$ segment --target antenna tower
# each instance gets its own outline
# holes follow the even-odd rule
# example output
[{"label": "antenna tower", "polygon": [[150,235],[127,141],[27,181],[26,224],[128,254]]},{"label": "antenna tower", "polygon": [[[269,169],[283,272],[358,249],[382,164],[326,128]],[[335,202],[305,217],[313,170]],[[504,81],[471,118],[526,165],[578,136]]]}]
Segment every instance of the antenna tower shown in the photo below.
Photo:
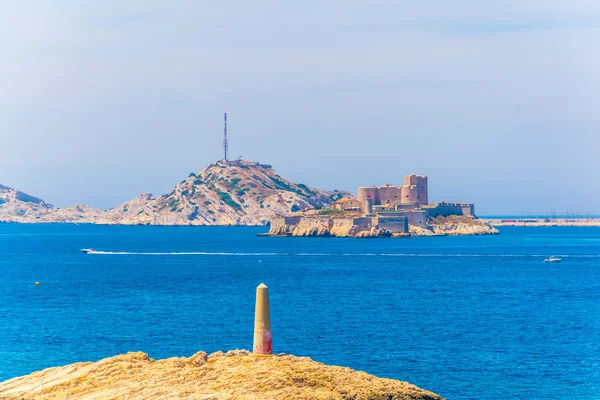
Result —
[{"label": "antenna tower", "polygon": [[228,160],[228,154],[227,156],[228,151],[228,147],[227,130],[227,113],[224,113],[224,132],[223,136],[224,136],[223,142],[224,154],[224,159],[223,159],[226,163]]}]

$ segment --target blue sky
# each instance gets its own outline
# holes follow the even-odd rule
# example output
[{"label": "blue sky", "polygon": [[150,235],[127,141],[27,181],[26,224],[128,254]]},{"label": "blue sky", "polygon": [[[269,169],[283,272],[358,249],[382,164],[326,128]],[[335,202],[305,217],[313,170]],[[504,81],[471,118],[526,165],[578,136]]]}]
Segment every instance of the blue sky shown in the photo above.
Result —
[{"label": "blue sky", "polygon": [[354,190],[357,186],[401,183],[403,175],[416,172],[430,176],[430,200],[473,201],[479,214],[497,214],[555,212],[600,213],[599,151],[600,145],[600,2],[594,1],[384,1],[261,1],[257,2],[155,1],[89,2],[72,0],[24,1],[3,3],[0,24],[0,182],[41,197],[58,206],[82,202],[101,208],[110,208],[145,191],[164,193],[192,172],[221,157],[222,112],[228,112],[231,155],[273,164],[282,176],[317,188]]}]

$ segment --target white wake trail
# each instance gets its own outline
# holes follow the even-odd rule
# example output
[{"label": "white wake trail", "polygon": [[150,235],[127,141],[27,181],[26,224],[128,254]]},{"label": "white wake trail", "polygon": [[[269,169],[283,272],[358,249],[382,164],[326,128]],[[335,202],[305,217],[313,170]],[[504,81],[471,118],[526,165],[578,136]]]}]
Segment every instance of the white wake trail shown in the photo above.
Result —
[{"label": "white wake trail", "polygon": [[[444,257],[448,258],[465,257],[489,257],[536,258],[547,257],[547,254],[468,254],[454,253],[450,254],[440,253],[286,253],[264,252],[139,252],[117,251],[94,251],[88,255],[132,255],[155,256],[184,256],[188,255],[209,256],[282,256],[315,257]],[[565,258],[600,258],[600,254],[595,255],[591,254],[572,255],[568,254],[557,254],[554,256]]]}]

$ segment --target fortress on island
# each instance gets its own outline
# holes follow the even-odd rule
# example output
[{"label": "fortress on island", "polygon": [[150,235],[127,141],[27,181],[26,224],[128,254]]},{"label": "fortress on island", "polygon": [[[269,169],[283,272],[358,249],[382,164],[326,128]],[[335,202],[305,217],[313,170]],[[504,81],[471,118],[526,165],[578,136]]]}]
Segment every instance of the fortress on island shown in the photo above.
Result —
[{"label": "fortress on island", "polygon": [[429,204],[427,176],[412,174],[404,177],[404,184],[399,186],[388,185],[380,186],[359,187],[357,198],[344,198],[334,202],[330,209],[307,210],[286,216],[271,218],[270,235],[305,236],[332,236],[369,237],[392,236],[407,236],[411,233],[431,231],[430,220],[439,217],[462,216],[464,221],[476,220],[473,203],[453,203],[441,202]]}]

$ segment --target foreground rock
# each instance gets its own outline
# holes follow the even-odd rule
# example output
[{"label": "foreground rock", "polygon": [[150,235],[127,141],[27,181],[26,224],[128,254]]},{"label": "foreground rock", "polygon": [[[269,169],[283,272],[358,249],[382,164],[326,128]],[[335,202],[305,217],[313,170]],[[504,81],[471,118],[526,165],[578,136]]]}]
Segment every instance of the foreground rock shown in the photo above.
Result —
[{"label": "foreground rock", "polygon": [[241,399],[265,400],[270,399],[306,399],[401,400],[418,399],[427,400],[442,399],[437,395],[405,382],[375,377],[366,373],[341,367],[327,366],[305,357],[286,355],[259,357],[240,350],[226,353],[218,352],[207,357],[206,353],[200,352],[189,358],[172,358],[155,361],[142,352],[116,356],[93,363],[78,363],[62,367],[52,368],[0,383],[0,399],[72,399],[177,399],[218,400]]}]

